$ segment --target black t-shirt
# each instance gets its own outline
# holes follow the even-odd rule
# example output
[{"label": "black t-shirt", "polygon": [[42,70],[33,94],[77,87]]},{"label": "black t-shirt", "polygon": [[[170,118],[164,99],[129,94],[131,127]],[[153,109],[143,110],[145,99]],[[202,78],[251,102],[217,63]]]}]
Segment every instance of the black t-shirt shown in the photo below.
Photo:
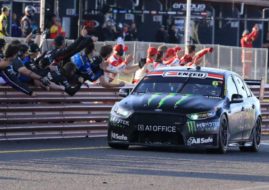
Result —
[{"label": "black t-shirt", "polygon": [[38,62],[39,61],[35,60],[29,58],[24,60],[24,65],[26,68],[39,75],[42,77],[45,77],[48,73],[50,71],[49,68],[44,69],[40,68],[39,64],[38,66]]},{"label": "black t-shirt", "polygon": [[57,65],[57,69],[53,71],[48,72],[47,77],[49,80],[59,85],[60,85],[64,86],[65,90],[65,92],[69,94],[71,96],[72,96],[80,89],[82,84],[80,83],[78,83],[74,86],[72,86],[68,80],[63,74],[61,71],[61,70]]},{"label": "black t-shirt", "polygon": [[21,58],[17,58],[13,60],[11,64],[13,67],[14,71],[18,73],[19,75],[19,71],[18,71],[21,67],[25,67],[24,66],[21,60],[19,59]]}]

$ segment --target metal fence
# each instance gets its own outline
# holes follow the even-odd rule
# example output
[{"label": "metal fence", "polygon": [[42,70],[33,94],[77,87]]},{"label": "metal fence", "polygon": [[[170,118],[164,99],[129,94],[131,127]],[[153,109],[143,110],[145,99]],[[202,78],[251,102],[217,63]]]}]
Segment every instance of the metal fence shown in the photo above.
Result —
[{"label": "metal fence", "polygon": [[[241,75],[242,75],[242,64],[241,57],[243,48],[237,47],[217,45],[207,44],[201,44],[196,45],[196,50],[198,51],[204,48],[209,47],[213,47],[214,50],[212,54],[207,54],[203,59],[201,65],[207,67],[219,68],[233,71]],[[267,63],[268,61],[268,50],[264,48],[251,48],[252,54],[252,65],[250,78],[255,79],[259,79],[264,78],[265,81],[267,81],[268,69]],[[147,48],[151,46],[153,47],[157,47],[161,45],[165,45],[169,47],[175,47],[175,44],[154,43],[144,42],[126,42],[126,45],[129,47],[128,54],[134,54],[134,62],[138,62],[140,58],[146,57],[146,52]],[[114,46],[115,42],[97,42],[96,45],[97,52],[101,46],[105,44],[110,44]],[[184,48],[184,45],[180,44],[179,47]]]},{"label": "metal fence", "polygon": [[[233,71],[241,75],[242,75],[242,64],[241,57],[243,48],[237,47],[217,45],[207,44],[196,44],[196,50],[198,51],[204,48],[209,47],[213,47],[214,50],[212,54],[209,54],[204,57],[201,65],[207,67],[219,68]],[[259,79],[263,78],[267,83],[268,69],[268,49],[262,48],[251,48],[252,54],[252,65],[250,78],[255,79]],[[134,54],[134,63],[137,63],[141,58],[145,58],[147,49],[151,46],[153,47],[157,47],[161,45],[165,45],[168,47],[175,47],[175,44],[156,43],[148,42],[139,42],[133,41],[135,42],[128,42],[124,43],[128,46],[128,50],[127,54]],[[100,50],[101,46],[108,44],[113,45],[117,43],[114,41],[107,41],[105,42],[96,42],[96,51]],[[52,40],[45,40],[42,45],[42,49],[45,50],[53,48]],[[133,75],[125,76],[127,75],[122,75],[118,78],[129,82],[132,81]],[[67,45],[73,42],[73,40],[66,40]],[[15,38],[8,38],[5,40],[10,41]],[[184,48],[183,43],[177,46]]]}]

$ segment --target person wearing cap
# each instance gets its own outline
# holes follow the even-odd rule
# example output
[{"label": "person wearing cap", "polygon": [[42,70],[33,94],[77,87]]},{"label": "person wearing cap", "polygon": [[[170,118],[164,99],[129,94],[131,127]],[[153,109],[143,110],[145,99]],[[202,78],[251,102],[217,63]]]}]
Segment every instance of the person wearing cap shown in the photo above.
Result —
[{"label": "person wearing cap", "polygon": [[9,8],[4,6],[4,7],[1,8],[0,23],[0,38],[2,38],[6,36],[8,36],[7,27],[8,23],[9,9]]},{"label": "person wearing cap", "polygon": [[137,71],[136,71],[133,81],[134,84],[137,84],[144,76],[150,72],[152,72],[154,69],[154,63],[157,56],[158,51],[157,48],[153,47],[149,47],[147,51],[147,57],[145,61],[145,66]]},{"label": "person wearing cap", "polygon": [[251,77],[251,68],[253,56],[252,55],[253,42],[257,39],[259,31],[259,28],[257,24],[252,28],[252,32],[250,34],[248,30],[244,30],[242,37],[240,41],[242,49],[242,57],[241,55],[243,67],[242,68],[242,74],[243,78],[247,78]]},{"label": "person wearing cap", "polygon": [[182,54],[181,48],[177,46],[178,47],[172,48],[168,48],[166,52],[165,56],[163,60],[163,65],[168,66],[177,66],[181,65],[178,63],[180,63],[180,59],[183,55]]},{"label": "person wearing cap", "polygon": [[204,56],[209,53],[211,53],[213,52],[213,48],[205,48],[197,52],[194,50],[196,50],[196,46],[194,45],[188,45],[187,48],[187,53],[185,53],[185,55],[181,57],[179,65],[180,64],[182,66],[191,66],[200,65]]},{"label": "person wearing cap", "polygon": [[65,37],[65,33],[62,27],[61,21],[60,18],[58,18],[55,14],[52,19],[52,26],[50,28],[50,37],[51,39],[55,39],[57,36],[61,36]]},{"label": "person wearing cap", "polygon": [[134,65],[129,65],[133,60],[133,55],[127,55],[125,59],[124,60],[123,56],[126,51],[128,51],[128,47],[121,44],[116,44],[113,49],[113,53],[108,59],[108,65],[107,70],[111,72],[112,73],[105,73],[106,77],[106,80],[111,82],[112,81],[116,78],[117,74],[122,73],[126,74],[130,74],[136,72],[138,69],[143,67],[145,63],[141,62],[138,63],[140,64]]}]

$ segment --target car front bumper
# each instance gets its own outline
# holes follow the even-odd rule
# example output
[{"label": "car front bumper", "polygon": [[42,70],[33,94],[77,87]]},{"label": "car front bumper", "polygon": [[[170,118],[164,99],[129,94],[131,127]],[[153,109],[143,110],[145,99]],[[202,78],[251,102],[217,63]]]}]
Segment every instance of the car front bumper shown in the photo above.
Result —
[{"label": "car front bumper", "polygon": [[172,117],[165,115],[159,114],[155,114],[152,116],[146,115],[140,115],[140,117],[131,117],[127,119],[111,114],[108,125],[108,143],[121,144],[136,145],[149,146],[153,146],[184,147],[189,147],[218,148],[219,125],[220,123],[219,118],[215,118],[197,121],[188,120],[186,117],[181,117],[180,119],[174,115]]}]

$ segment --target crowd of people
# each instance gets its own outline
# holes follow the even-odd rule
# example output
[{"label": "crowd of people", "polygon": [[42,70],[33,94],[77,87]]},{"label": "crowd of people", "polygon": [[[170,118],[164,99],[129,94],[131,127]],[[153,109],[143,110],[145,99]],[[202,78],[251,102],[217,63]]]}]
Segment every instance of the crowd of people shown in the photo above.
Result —
[{"label": "crowd of people", "polygon": [[134,75],[133,83],[136,84],[143,76],[159,67],[174,66],[188,66],[199,65],[204,55],[213,51],[213,48],[207,48],[195,53],[195,45],[189,45],[185,53],[180,47],[168,48],[164,45],[157,47],[149,47],[147,51],[147,57],[143,58],[137,63],[133,63],[133,55],[127,53],[128,47],[124,45],[124,41],[132,40],[136,40],[137,31],[135,23],[128,25],[119,26],[122,30],[118,35],[115,24],[112,19],[107,19],[103,26],[103,34],[112,39],[106,39],[114,41],[119,34],[123,40],[118,42],[115,46],[107,45],[102,46],[98,53],[95,49],[95,42],[99,39],[89,34],[86,26],[81,30],[80,35],[73,43],[67,46],[65,40],[65,33],[62,28],[60,20],[54,14],[49,31],[49,37],[53,39],[54,49],[43,52],[41,50],[43,36],[48,34],[41,32],[39,28],[34,26],[32,19],[36,11],[33,6],[26,6],[25,13],[20,22],[20,32],[25,41],[14,40],[7,44],[4,38],[8,35],[7,24],[10,9],[2,6],[0,20],[0,84],[5,85],[9,85],[19,91],[31,96],[35,96],[35,93],[30,86],[34,86],[48,90],[58,89],[64,91],[71,96],[75,95],[80,89],[83,84],[88,85],[97,83],[106,88],[121,87],[126,84],[123,82],[114,82],[118,75],[122,73],[129,75]]},{"label": "crowd of people", "polygon": [[[1,8],[0,23],[0,36],[1,38],[10,36],[13,37],[26,37],[32,32],[36,33],[40,32],[37,24],[34,19],[34,17],[36,13],[36,9],[32,6],[29,6],[31,5],[25,7],[24,14],[23,16],[19,21],[15,12],[12,14],[11,33],[12,34],[9,34],[8,23],[9,19],[7,18],[10,16],[10,12],[9,8],[5,6]],[[65,37],[65,33],[62,27],[61,20],[60,18],[55,15],[52,15],[47,29],[47,38],[55,39],[58,35],[61,35]]]},{"label": "crowd of people", "polygon": [[136,83],[146,74],[159,67],[172,66],[187,66],[199,65],[203,56],[208,53],[212,52],[213,48],[207,48],[195,53],[195,45],[188,46],[188,50],[185,54],[181,47],[169,48],[165,46],[155,47],[150,47],[147,51],[147,57],[140,60],[139,63],[133,64],[133,55],[127,55],[128,47],[122,44],[117,44],[113,47],[110,45],[103,45],[98,53],[95,49],[95,42],[97,38],[93,36],[89,36],[85,26],[81,31],[79,37],[71,44],[67,46],[63,35],[57,35],[54,40],[54,49],[45,52],[41,52],[40,47],[40,34],[36,34],[33,40],[33,31],[25,38],[25,42],[14,40],[7,44],[4,39],[0,39],[0,74],[2,83],[7,84],[20,91],[33,97],[35,94],[29,86],[33,85],[48,90],[55,89],[62,90],[71,96],[77,93],[83,84],[92,84],[97,83],[106,88],[125,86],[124,82],[115,83],[115,79],[119,73],[130,74],[135,74],[134,83]]}]

